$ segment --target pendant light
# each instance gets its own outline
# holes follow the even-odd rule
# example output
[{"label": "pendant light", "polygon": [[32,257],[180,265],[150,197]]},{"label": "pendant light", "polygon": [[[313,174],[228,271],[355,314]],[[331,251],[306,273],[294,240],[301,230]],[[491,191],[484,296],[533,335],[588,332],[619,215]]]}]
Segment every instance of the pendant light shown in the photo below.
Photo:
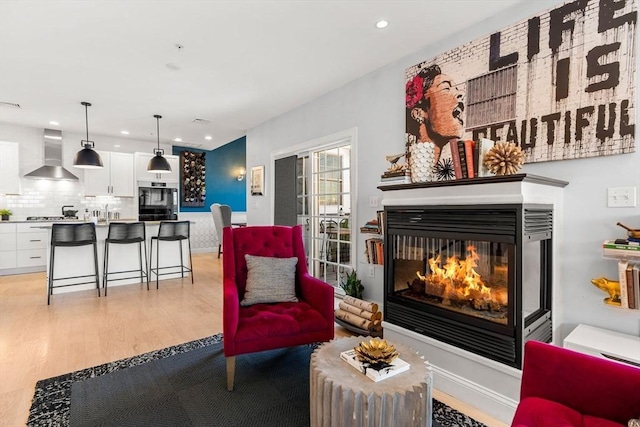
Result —
[{"label": "pendant light", "polygon": [[81,145],[83,149],[76,153],[74,159],[73,167],[88,169],[98,169],[103,167],[102,161],[98,153],[93,150],[94,142],[89,140],[88,125],[88,108],[92,104],[87,102],[80,102],[85,108],[86,132],[86,140],[81,140]]},{"label": "pendant light", "polygon": [[159,115],[154,115],[157,121],[157,147],[153,151],[155,155],[149,162],[147,167],[147,171],[151,173],[171,173],[171,167],[168,162],[163,156],[164,150],[160,148],[159,137],[159,119],[163,117]]}]

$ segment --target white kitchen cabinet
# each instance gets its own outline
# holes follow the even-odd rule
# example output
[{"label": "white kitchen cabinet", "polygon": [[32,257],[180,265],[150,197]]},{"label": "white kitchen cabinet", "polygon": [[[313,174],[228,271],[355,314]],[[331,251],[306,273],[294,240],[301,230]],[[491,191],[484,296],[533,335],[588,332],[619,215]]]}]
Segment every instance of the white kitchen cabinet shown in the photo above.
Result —
[{"label": "white kitchen cabinet", "polygon": [[163,174],[155,174],[147,172],[147,167],[149,162],[154,155],[151,153],[135,152],[136,176],[136,181],[148,181],[169,183],[173,183],[177,184],[179,180],[179,156],[171,155],[164,155],[168,162],[171,168],[171,172]]},{"label": "white kitchen cabinet", "polygon": [[85,172],[85,195],[90,196],[108,195],[122,197],[133,197],[134,193],[134,157],[132,153],[108,152],[99,151],[104,167],[100,169],[87,169]]},{"label": "white kitchen cabinet", "polygon": [[0,141],[0,194],[20,194],[19,158],[19,144],[15,142]]},{"label": "white kitchen cabinet", "polygon": [[17,247],[16,236],[17,233],[16,228],[16,224],[0,224],[0,270],[16,268],[17,264],[16,251]]},{"label": "white kitchen cabinet", "polygon": [[17,252],[16,254],[17,268],[38,267],[44,268],[46,264],[46,250],[48,235],[48,231],[41,228],[43,223],[34,224],[30,223],[18,223],[17,226],[16,246]]},{"label": "white kitchen cabinet", "polygon": [[47,262],[46,257],[46,253],[48,238],[48,231],[39,227],[51,224],[39,222],[37,223],[16,223],[0,224],[0,275],[25,273],[45,270]]}]

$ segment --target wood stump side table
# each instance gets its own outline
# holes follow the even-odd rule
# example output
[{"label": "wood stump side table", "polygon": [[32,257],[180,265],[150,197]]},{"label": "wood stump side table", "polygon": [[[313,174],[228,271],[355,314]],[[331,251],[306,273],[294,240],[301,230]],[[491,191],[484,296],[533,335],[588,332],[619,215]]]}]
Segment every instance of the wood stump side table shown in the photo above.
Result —
[{"label": "wood stump side table", "polygon": [[416,352],[405,345],[393,343],[399,353],[399,357],[411,365],[409,370],[376,383],[340,359],[340,352],[353,348],[370,337],[338,338],[322,345],[311,355],[310,370],[310,415],[311,427],[408,427],[413,426],[432,427],[432,372],[427,362]]}]

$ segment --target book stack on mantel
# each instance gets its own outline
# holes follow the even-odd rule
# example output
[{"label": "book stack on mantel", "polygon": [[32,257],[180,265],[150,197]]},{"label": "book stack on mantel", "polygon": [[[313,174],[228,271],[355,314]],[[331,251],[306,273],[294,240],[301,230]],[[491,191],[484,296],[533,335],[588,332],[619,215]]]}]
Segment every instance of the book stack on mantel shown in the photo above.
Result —
[{"label": "book stack on mantel", "polygon": [[357,359],[356,352],[354,349],[340,352],[340,358],[351,366],[356,369],[374,382],[378,382],[409,370],[410,364],[398,357],[393,360],[388,366],[378,370],[372,368]]},{"label": "book stack on mantel", "polygon": [[411,183],[411,177],[410,172],[407,168],[402,170],[384,172],[381,176],[381,181],[380,185],[385,185],[404,184]]}]

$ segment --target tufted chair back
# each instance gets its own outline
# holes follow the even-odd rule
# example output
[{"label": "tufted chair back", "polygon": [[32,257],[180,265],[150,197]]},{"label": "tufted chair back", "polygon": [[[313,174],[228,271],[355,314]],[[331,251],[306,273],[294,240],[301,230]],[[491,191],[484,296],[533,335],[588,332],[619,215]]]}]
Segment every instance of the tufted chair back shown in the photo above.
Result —
[{"label": "tufted chair back", "polygon": [[296,277],[307,273],[306,259],[300,226],[289,227],[285,226],[255,226],[251,227],[235,228],[225,227],[224,234],[224,247],[233,249],[233,253],[228,253],[223,259],[225,270],[233,269],[240,299],[244,297],[247,275],[247,266],[245,258],[245,254],[257,256],[283,258],[298,257],[298,262],[296,270]]}]

